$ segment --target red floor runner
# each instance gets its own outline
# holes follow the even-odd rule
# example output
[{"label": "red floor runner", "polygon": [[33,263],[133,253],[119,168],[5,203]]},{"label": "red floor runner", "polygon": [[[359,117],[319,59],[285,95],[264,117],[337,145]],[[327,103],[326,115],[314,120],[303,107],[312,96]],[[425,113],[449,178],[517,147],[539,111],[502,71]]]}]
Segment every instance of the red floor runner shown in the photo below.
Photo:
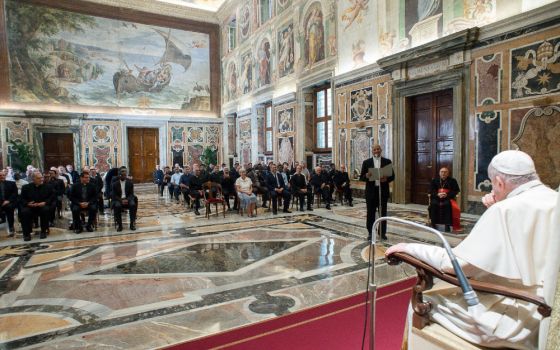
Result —
[{"label": "red floor runner", "polygon": [[[322,305],[265,321],[176,345],[168,348],[173,350],[184,349],[222,349],[235,350],[258,349],[274,350],[325,349],[361,349],[365,315],[365,294],[359,294]],[[378,289],[376,307],[375,350],[399,350],[401,345],[407,308],[412,292],[411,287],[415,282],[415,278],[410,278]],[[369,348],[368,328],[366,328],[365,350]]]}]

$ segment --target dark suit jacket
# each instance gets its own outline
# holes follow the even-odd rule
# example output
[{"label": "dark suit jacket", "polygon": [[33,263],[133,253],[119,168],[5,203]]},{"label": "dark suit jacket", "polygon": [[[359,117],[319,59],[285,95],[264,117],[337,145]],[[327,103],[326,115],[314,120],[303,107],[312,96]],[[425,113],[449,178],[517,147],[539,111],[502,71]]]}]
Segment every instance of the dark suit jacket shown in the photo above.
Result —
[{"label": "dark suit jacket", "polygon": [[[276,173],[276,177],[274,175],[271,171],[266,175],[265,180],[265,182],[268,189],[271,192],[278,188],[280,188],[287,189],[287,185],[284,181],[282,174],[279,172]],[[277,183],[276,179],[277,177],[278,179],[278,183]]]},{"label": "dark suit jacket", "polygon": [[[361,173],[360,178],[361,181],[366,181],[366,197],[374,197],[378,196],[378,190],[375,185],[375,181],[368,181],[366,176],[370,168],[374,167],[374,163],[373,158],[369,158],[364,161],[362,165]],[[383,200],[387,200],[389,196],[389,183],[393,181],[395,177],[393,169],[392,176],[388,177],[386,182],[381,182],[381,194]],[[385,166],[392,163],[388,158],[381,157],[381,167]]]},{"label": "dark suit jacket", "polygon": [[337,169],[333,177],[333,181],[337,187],[341,187],[343,183],[346,183],[348,185],[350,185],[350,180],[347,172],[338,171]]},{"label": "dark suit jacket", "polygon": [[15,182],[11,181],[4,181],[4,197],[0,199],[0,205],[4,200],[8,200],[10,203],[10,205],[14,205],[17,203],[18,195],[18,191]]},{"label": "dark suit jacket", "polygon": [[46,184],[42,184],[37,187],[34,183],[30,183],[23,186],[21,191],[20,200],[22,207],[27,207],[28,203],[32,201],[37,202],[35,203],[46,202],[49,206],[53,201],[54,192],[53,189],[50,185]]},{"label": "dark suit jacket", "polygon": [[[70,190],[69,197],[70,202],[74,205],[79,205],[81,202],[85,202],[82,198],[82,188],[85,186],[80,182],[73,184]],[[85,184],[87,193],[85,201],[92,205],[97,204],[97,193],[95,185],[90,183],[86,185]]]},{"label": "dark suit jacket", "polygon": [[305,175],[295,173],[290,179],[291,187],[294,193],[298,193],[300,189],[306,189],[307,187],[305,177]]},{"label": "dark suit jacket", "polygon": [[[112,182],[111,191],[111,197],[112,201],[121,201],[122,197],[122,191],[121,186],[120,179],[116,178],[116,180]],[[134,195],[134,186],[131,180],[127,178],[125,181],[125,195],[126,199],[130,202],[130,201],[134,200],[135,196]]]}]

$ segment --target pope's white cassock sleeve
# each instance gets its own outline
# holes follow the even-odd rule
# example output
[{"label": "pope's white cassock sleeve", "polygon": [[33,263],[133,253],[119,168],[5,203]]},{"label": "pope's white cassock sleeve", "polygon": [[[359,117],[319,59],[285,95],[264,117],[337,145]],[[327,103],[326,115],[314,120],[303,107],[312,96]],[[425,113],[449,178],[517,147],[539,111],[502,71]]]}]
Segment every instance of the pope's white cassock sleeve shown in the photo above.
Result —
[{"label": "pope's white cassock sleeve", "polygon": [[[467,238],[453,250],[466,274],[479,280],[516,288],[541,296],[550,304],[554,289],[550,290],[549,285],[555,284],[555,275],[551,271],[558,271],[560,261],[558,252],[560,232],[555,224],[558,193],[545,186],[539,181],[532,181],[519,187],[510,194],[507,199],[493,205],[481,217]],[[475,312],[469,310],[463,298],[462,291],[458,287],[438,290],[432,294],[426,292],[425,299],[432,301],[434,305],[430,317],[454,333],[473,343],[489,347],[506,347],[516,349],[536,349],[538,345],[538,331],[541,318],[536,305],[513,299],[485,293],[478,293],[482,307]],[[405,252],[446,272],[453,272],[449,257],[443,248],[418,244],[410,244],[405,247]]]}]

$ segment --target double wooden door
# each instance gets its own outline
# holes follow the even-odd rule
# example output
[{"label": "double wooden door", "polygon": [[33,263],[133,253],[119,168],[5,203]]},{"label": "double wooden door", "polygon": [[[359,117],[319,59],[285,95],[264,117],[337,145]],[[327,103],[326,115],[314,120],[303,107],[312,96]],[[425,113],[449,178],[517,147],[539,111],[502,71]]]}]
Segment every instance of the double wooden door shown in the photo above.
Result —
[{"label": "double wooden door", "polygon": [[440,168],[446,166],[452,171],[454,146],[453,139],[454,130],[453,115],[453,93],[450,89],[411,97],[411,110],[413,125],[412,185],[412,203],[427,204],[431,179],[439,175]]},{"label": "double wooden door", "polygon": [[50,167],[57,167],[61,165],[65,166],[69,164],[75,166],[74,161],[74,156],[73,133],[42,133],[43,140],[44,158],[44,163],[45,169],[50,169]]},{"label": "double wooden door", "polygon": [[152,182],[153,178],[153,173],[158,162],[159,158],[159,136],[158,129],[154,128],[128,128],[128,138],[129,170],[134,182],[139,183]]}]

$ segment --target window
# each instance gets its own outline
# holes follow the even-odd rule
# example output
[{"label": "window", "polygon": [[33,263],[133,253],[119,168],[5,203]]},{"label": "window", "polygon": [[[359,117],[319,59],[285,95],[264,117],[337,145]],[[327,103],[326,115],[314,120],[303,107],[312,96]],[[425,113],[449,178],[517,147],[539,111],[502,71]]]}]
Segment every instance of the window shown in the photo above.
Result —
[{"label": "window", "polygon": [[333,141],[332,138],[332,106],[331,87],[324,87],[316,90],[314,95],[315,109],[315,118],[314,122],[315,126],[315,149],[320,152],[322,151],[326,152],[331,151]]},{"label": "window", "polygon": [[269,20],[272,16],[272,5],[271,0],[260,0],[260,24],[262,24]]},{"label": "window", "polygon": [[273,135],[272,112],[272,106],[268,104],[265,108],[265,154],[270,156],[273,152]]},{"label": "window", "polygon": [[230,52],[234,50],[236,46],[236,19],[233,19],[228,25],[227,29],[228,41],[228,49]]}]

